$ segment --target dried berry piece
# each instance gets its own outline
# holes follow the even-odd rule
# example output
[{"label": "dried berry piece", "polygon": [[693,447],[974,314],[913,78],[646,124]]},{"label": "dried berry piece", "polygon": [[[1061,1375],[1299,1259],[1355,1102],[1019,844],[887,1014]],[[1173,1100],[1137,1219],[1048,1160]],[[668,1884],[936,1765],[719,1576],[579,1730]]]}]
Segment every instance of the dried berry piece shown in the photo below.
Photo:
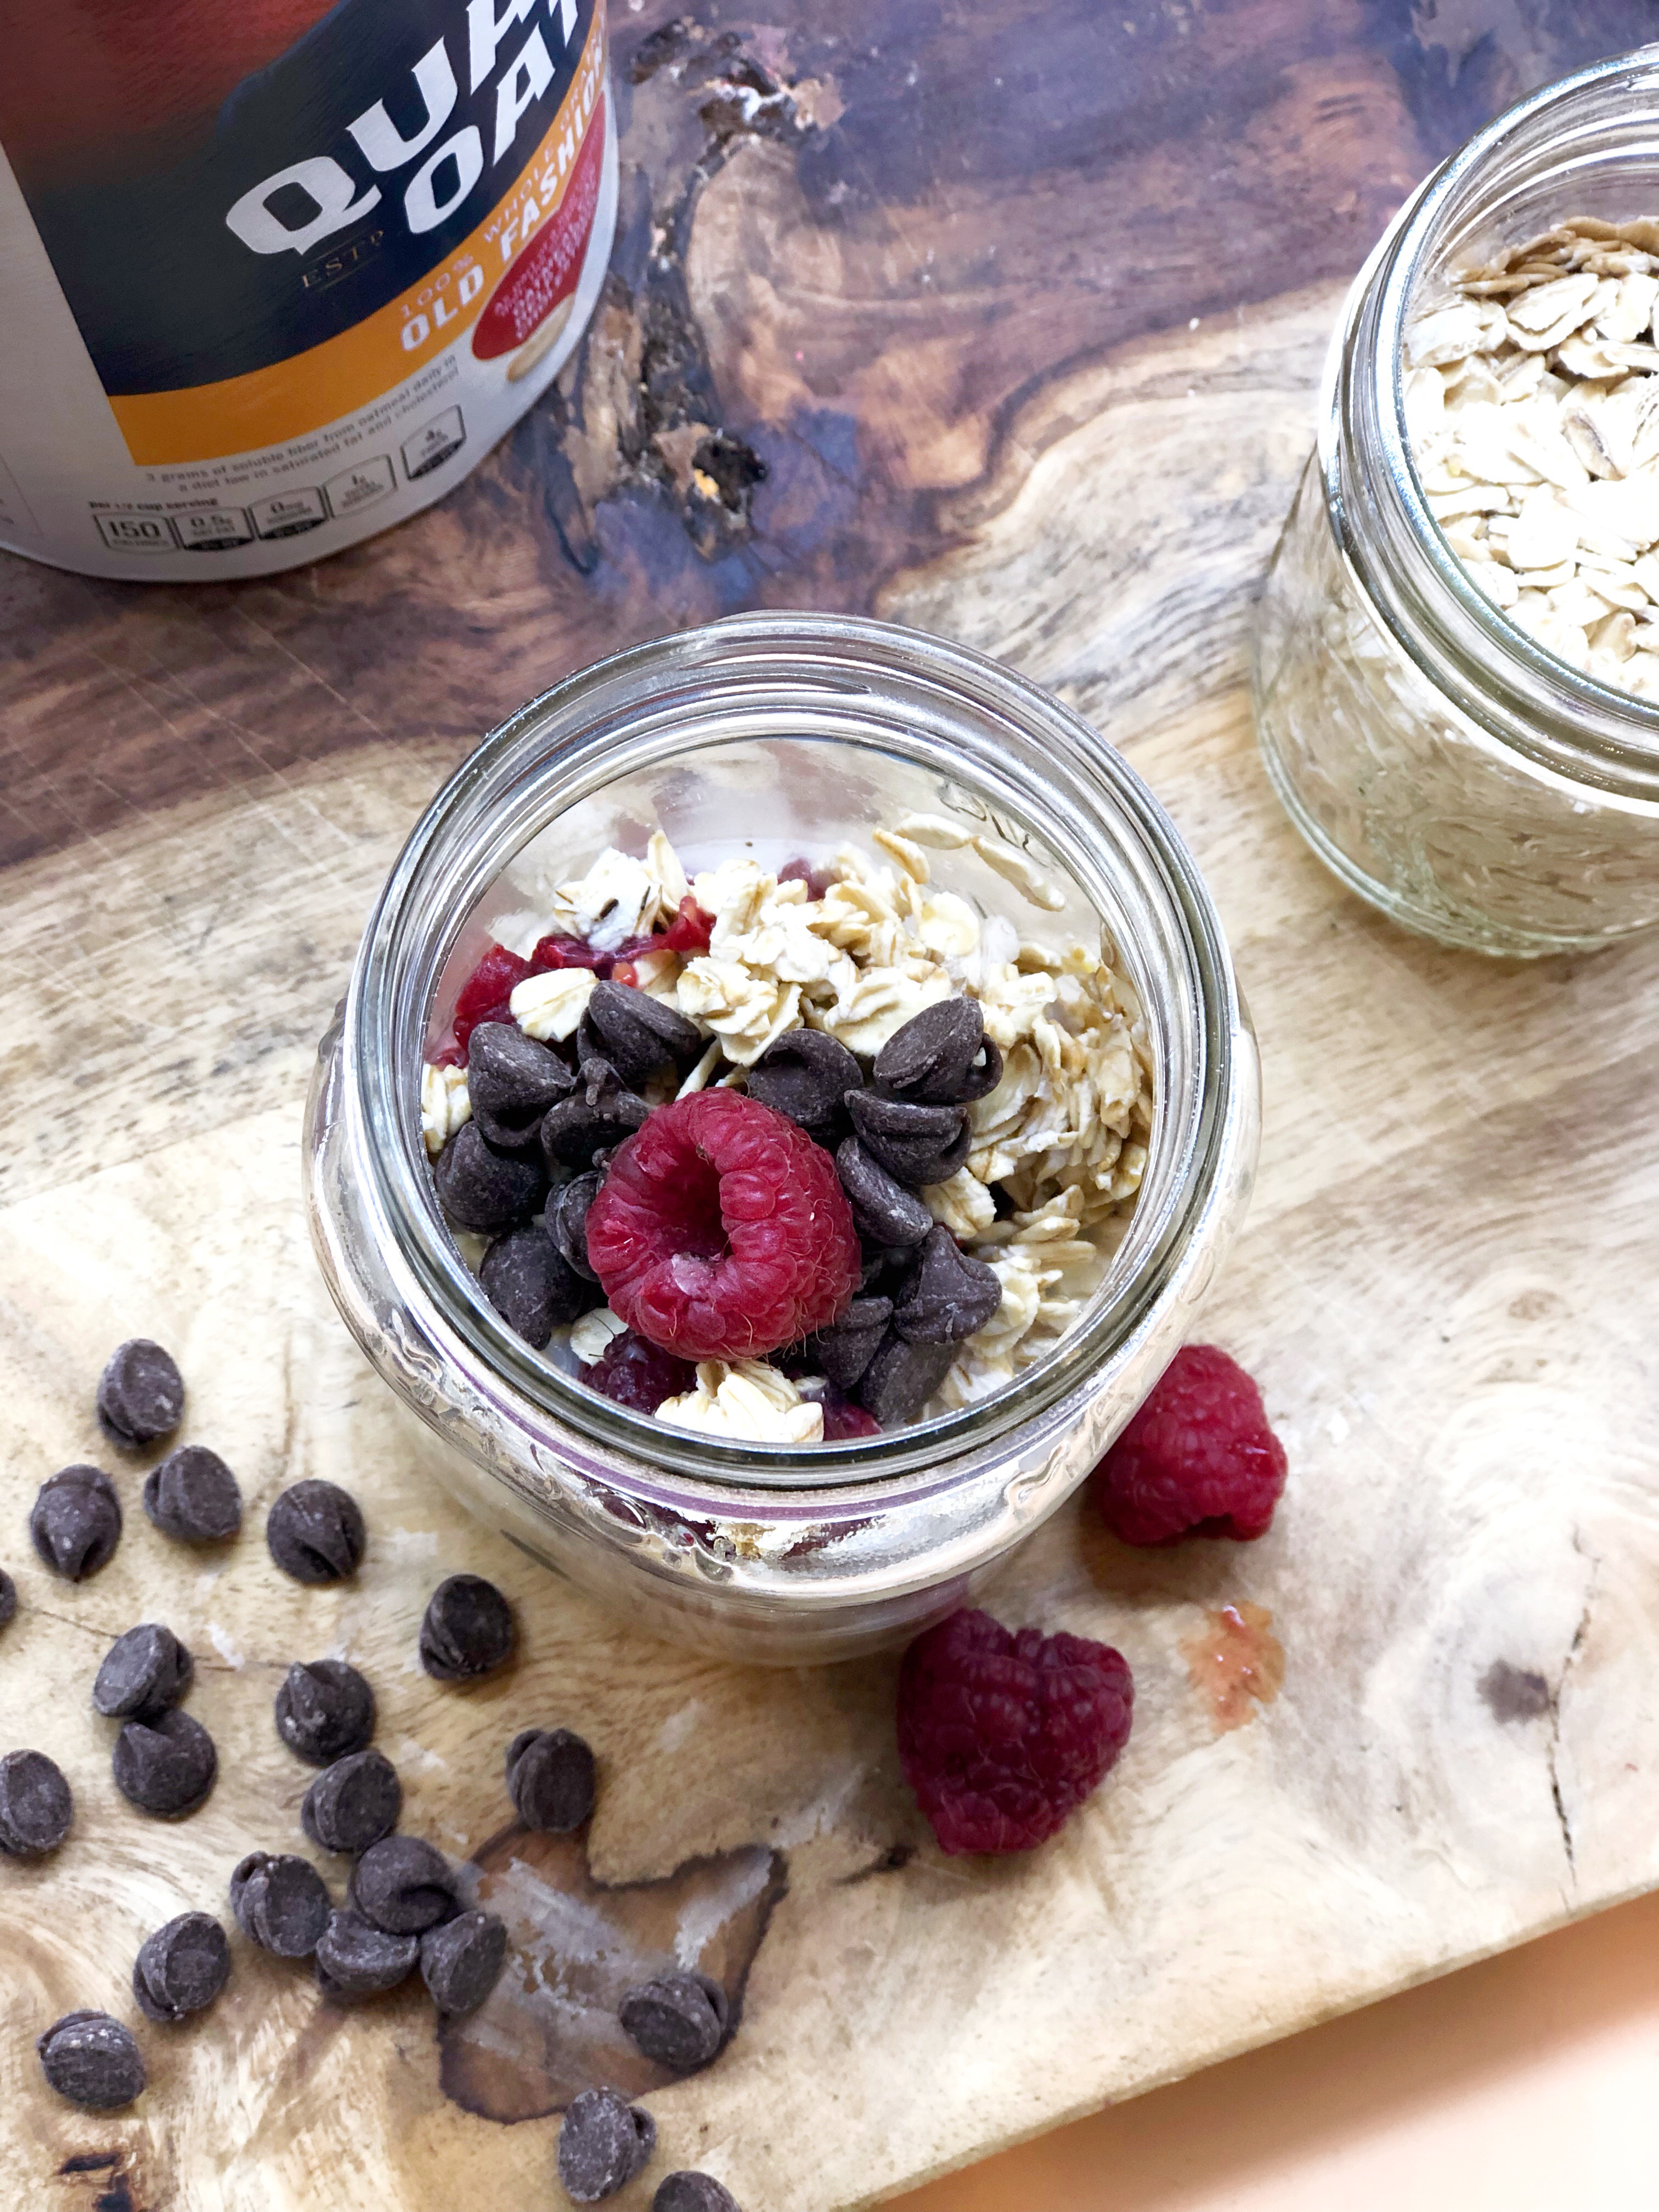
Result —
[{"label": "dried berry piece", "polygon": [[1004,1061],[998,1046],[985,1036],[981,1008],[977,1000],[962,995],[938,1001],[899,1027],[877,1054],[872,1071],[875,1085],[890,1097],[930,1105],[963,1105],[988,1094],[1001,1079]]},{"label": "dried berry piece", "polygon": [[357,1911],[348,1908],[333,1911],[315,1947],[316,1977],[323,1994],[342,2003],[358,2001],[392,1989],[406,1979],[418,1960],[420,1946],[416,1936],[393,1933],[374,1926]]},{"label": "dried berry piece", "polygon": [[541,1119],[550,1106],[569,1092],[575,1079],[572,1069],[545,1043],[531,1037],[512,1023],[491,1021],[481,1024],[472,1031],[468,1054],[468,1094],[472,1117],[488,1144],[500,1150],[516,1151],[536,1143]]},{"label": "dried berry piece", "polygon": [[618,2016],[623,2030],[647,2058],[673,2071],[686,2075],[708,2064],[718,2052],[725,2038],[730,2008],[726,1991],[719,1983],[698,1972],[685,1971],[670,1972],[629,1989],[620,2004]]},{"label": "dried berry piece", "polygon": [[556,1327],[569,1323],[599,1301],[600,1295],[594,1283],[575,1273],[542,1227],[528,1226],[512,1231],[492,1244],[479,1269],[479,1283],[491,1304],[514,1332],[534,1349],[544,1349]]},{"label": "dried berry piece", "polygon": [[962,1251],[948,1230],[940,1225],[932,1231],[921,1247],[918,1264],[893,1310],[893,1326],[898,1335],[914,1343],[956,1344],[974,1334],[996,1314],[1002,1301],[1002,1284],[993,1267]]},{"label": "dried berry piece", "polygon": [[857,1137],[849,1137],[836,1149],[836,1160],[839,1178],[852,1207],[854,1222],[860,1238],[884,1253],[917,1245],[936,1224],[926,1205],[883,1168]]},{"label": "dried berry piece", "polygon": [[1259,1389],[1250,1376],[1218,1346],[1194,1345],[1182,1347],[1105,1455],[1092,1477],[1093,1495],[1107,1524],[1122,1541],[1143,1546],[1169,1543],[1188,1534],[1254,1541],[1267,1531],[1286,1477],[1287,1455],[1269,1425]]},{"label": "dried berry piece", "polygon": [[193,1658],[171,1630],[159,1624],[145,1623],[134,1627],[116,1639],[97,1671],[91,1699],[98,1713],[111,1718],[152,1718],[176,1705],[186,1693],[193,1677]]},{"label": "dried berry piece", "polygon": [[113,1554],[122,1531],[122,1513],[117,1492],[108,1475],[91,1466],[76,1465],[64,1468],[42,1485],[31,1513],[30,1531],[37,1553],[57,1573],[77,1583],[101,1569]]},{"label": "dried berry piece", "polygon": [[36,2047],[47,2082],[58,2094],[73,2103],[95,2110],[114,2110],[131,2105],[144,2090],[147,2078],[143,2061],[135,2039],[126,2027],[104,2013],[80,2010],[64,2016],[37,2039]]},{"label": "dried berry piece", "polygon": [[68,1834],[73,1820],[73,1798],[69,1784],[56,1763],[41,1752],[24,1749],[12,1752],[0,1758],[0,1851],[19,1857],[41,1856],[58,1848]]},{"label": "dried berry piece", "polygon": [[591,1282],[598,1282],[586,1255],[586,1212],[604,1179],[601,1173],[591,1171],[577,1176],[559,1188],[549,1200],[545,1218],[545,1228],[568,1266]]},{"label": "dried berry piece", "polygon": [[624,982],[609,980],[598,982],[590,996],[578,1031],[579,1058],[584,1063],[592,1059],[609,1062],[625,1084],[635,1091],[662,1069],[684,1076],[706,1049],[702,1034],[673,1007]]},{"label": "dried berry piece", "polygon": [[653,1413],[665,1399],[690,1392],[696,1386],[696,1367],[629,1330],[614,1336],[598,1361],[580,1369],[580,1379],[586,1386],[617,1403],[644,1413]]},{"label": "dried berry piece", "polygon": [[1055,1833],[1115,1763],[1129,1735],[1133,1705],[1131,1672],[1121,1654],[1105,1644],[1062,1633],[1047,1638],[1035,1627],[1011,1633],[984,1612],[963,1609],[917,1638],[906,1653],[898,1682],[897,1735],[901,1765],[941,1847],[948,1854],[1028,1850]]},{"label": "dried berry piece", "polygon": [[523,1223],[535,1212],[547,1185],[539,1159],[493,1149],[475,1121],[469,1120],[448,1140],[434,1164],[434,1174],[438,1197],[446,1216],[457,1226],[482,1233],[502,1231]]},{"label": "dried berry piece", "polygon": [[469,1063],[471,1034],[486,1022],[511,1024],[510,998],[514,988],[535,971],[531,962],[498,945],[492,945],[461,988],[455,1003],[452,1024],[461,1064]]},{"label": "dried berry piece", "polygon": [[573,1831],[591,1817],[595,1798],[596,1769],[592,1751],[582,1738],[566,1729],[523,1731],[514,1738],[505,1756],[507,1792],[521,1822],[528,1828],[560,1835]]},{"label": "dried berry piece", "polygon": [[335,1760],[313,1782],[301,1803],[301,1821],[306,1833],[320,1848],[334,1852],[360,1853],[393,1832],[402,1808],[401,1784],[393,1765],[380,1751],[370,1747]]},{"label": "dried berry piece", "polygon": [[563,1168],[589,1170],[599,1151],[617,1146],[630,1133],[642,1127],[651,1113],[645,1101],[626,1088],[614,1067],[601,1056],[584,1058],[578,1073],[577,1085],[571,1096],[550,1109],[541,1123],[541,1148],[550,1173]]},{"label": "dried berry piece", "polygon": [[618,2191],[647,2164],[655,2146],[656,2132],[653,2119],[641,2108],[631,2106],[613,2089],[604,2087],[583,2091],[572,2100],[565,2113],[558,2140],[557,2172],[565,2192],[578,2204],[600,2202]]},{"label": "dried berry piece", "polygon": [[506,1954],[507,1929],[501,1920],[491,1913],[477,1910],[463,1912],[446,1924],[431,1929],[419,1940],[420,1963],[422,1978],[440,2012],[452,2017],[476,2011],[489,1994],[500,1974]]},{"label": "dried berry piece", "polygon": [[821,1374],[843,1391],[852,1391],[870,1364],[883,1340],[893,1314],[892,1300],[883,1297],[855,1297],[833,1326],[806,1340],[799,1354],[809,1372]]},{"label": "dried berry piece", "polygon": [[706,2173],[693,2170],[681,2170],[667,2175],[659,2185],[652,2199],[652,2212],[740,2212],[736,2201],[723,2185]]},{"label": "dried berry piece", "polygon": [[860,1380],[858,1391],[860,1401],[885,1431],[917,1420],[944,1379],[956,1356],[953,1345],[907,1341],[890,1329]]},{"label": "dried berry piece", "polygon": [[143,1504],[153,1524],[166,1535],[192,1543],[225,1540],[240,1530],[242,1506],[240,1490],[230,1468],[217,1454],[201,1445],[188,1445],[177,1449],[149,1472],[143,1489]]},{"label": "dried berry piece", "polygon": [[106,1366],[97,1388],[96,1409],[101,1426],[112,1439],[129,1447],[140,1447],[169,1433],[178,1426],[183,1409],[185,1386],[176,1364],[161,1346],[143,1339],[129,1340],[118,1348]]},{"label": "dried berry piece", "polygon": [[373,1692],[363,1676],[343,1661],[325,1658],[313,1662],[292,1664],[276,1696],[274,1710],[276,1731],[299,1758],[324,1767],[368,1746],[374,1734],[376,1715]]},{"label": "dried berry piece", "polygon": [[3,1629],[15,1616],[18,1601],[15,1581],[9,1572],[0,1568],[0,1629]]},{"label": "dried berry piece", "polygon": [[957,1108],[915,1104],[866,1091],[853,1094],[848,1103],[857,1135],[876,1163],[902,1184],[918,1188],[946,1180],[965,1163],[972,1139],[964,1109]]},{"label": "dried berry piece", "polygon": [[777,879],[780,883],[798,881],[806,884],[809,899],[814,902],[821,901],[836,878],[829,869],[814,865],[804,856],[796,856],[787,862],[778,872]]},{"label": "dried berry piece", "polygon": [[457,1908],[453,1874],[443,1855],[423,1839],[396,1833],[372,1844],[357,1861],[351,1878],[351,1902],[375,1926],[392,1934],[416,1936],[453,1914]]},{"label": "dried berry piece", "polygon": [[767,1047],[750,1069],[746,1084],[748,1095],[781,1112],[821,1143],[831,1142],[844,1123],[846,1094],[860,1088],[864,1079],[857,1060],[845,1046],[825,1032],[802,1028],[785,1032]]},{"label": "dried berry piece", "polygon": [[125,1796],[138,1809],[158,1817],[181,1818],[195,1811],[210,1794],[217,1772],[216,1750],[209,1732],[189,1715],[174,1709],[149,1720],[128,1720],[112,1747],[112,1765],[114,1780]]},{"label": "dried berry piece", "polygon": [[515,1638],[514,1617],[507,1601],[492,1583],[476,1575],[463,1574],[448,1577],[432,1595],[423,1619],[419,1640],[420,1662],[428,1674],[441,1680],[469,1680],[488,1674],[505,1662],[513,1651]]},{"label": "dried berry piece", "polygon": [[231,1970],[230,1946],[219,1920],[203,1912],[191,1911],[169,1921],[146,1939],[137,1955],[132,1975],[133,1996],[146,2016],[157,2023],[175,2023],[210,2004],[224,1987]]},{"label": "dried berry piece", "polygon": [[362,1510],[349,1492],[333,1483],[315,1478],[301,1480],[281,1492],[270,1508],[266,1526],[266,1543],[277,1566],[298,1581],[313,1585],[326,1584],[354,1575],[362,1560],[367,1541]]},{"label": "dried berry piece", "polygon": [[307,1860],[295,1854],[270,1854],[256,1850],[243,1857],[233,1872],[228,1890],[232,1911],[240,1927],[255,1943],[279,1956],[295,1959],[313,1954],[328,1923],[332,1907],[322,1876]]}]

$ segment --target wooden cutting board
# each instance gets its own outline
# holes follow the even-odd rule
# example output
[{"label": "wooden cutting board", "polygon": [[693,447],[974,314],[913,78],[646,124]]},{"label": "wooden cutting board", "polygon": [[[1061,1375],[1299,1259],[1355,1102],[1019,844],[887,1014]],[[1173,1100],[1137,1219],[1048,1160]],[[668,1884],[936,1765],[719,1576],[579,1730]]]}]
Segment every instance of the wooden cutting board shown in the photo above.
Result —
[{"label": "wooden cutting board", "polygon": [[[70,2212],[428,2212],[554,2206],[555,2106],[591,2077],[647,2091],[662,2151],[618,2207],[638,2212],[671,2166],[706,2165],[750,2212],[834,2212],[1659,1881],[1659,1514],[1649,1293],[1659,1254],[1659,945],[1508,969],[1410,940],[1337,891],[1278,814],[1254,753],[1243,682],[1247,604],[1311,435],[1313,382],[1343,281],[1408,183],[1500,98],[1633,33],[1606,0],[1556,9],[1547,39],[1492,0],[1405,35],[1357,0],[1023,11],[999,0],[963,21],[859,0],[828,33],[794,1],[767,27],[665,33],[654,1],[617,14],[627,217],[602,324],[568,386],[441,510],[326,567],[244,588],[125,591],[6,562],[3,597],[0,1548],[22,1601],[0,1644],[0,1743],[51,1750],[77,1793],[73,1838],[40,1868],[0,1861],[0,2144],[14,2201]],[[297,1196],[302,1094],[368,902],[418,806],[469,742],[527,693],[611,645],[747,603],[862,607],[963,637],[1057,688],[1129,754],[1173,810],[1214,887],[1261,1035],[1267,1121],[1255,1208],[1202,1324],[1260,1375],[1292,1467],[1276,1528],[1261,1545],[1127,1552],[1079,1504],[1040,1532],[993,1593],[1000,1616],[1110,1639],[1136,1670],[1136,1732],[1109,1784],[1052,1846],[996,1866],[942,1858],[896,1772],[890,1657],[823,1672],[749,1673],[642,1640],[458,1512],[430,1484],[319,1288]],[[216,2011],[175,2033],[138,2022],[126,1984],[143,1935],[180,1910],[216,1909],[245,1850],[297,1848],[304,1770],[275,1737],[270,1703],[287,1662],[332,1651],[370,1675],[414,1828],[455,1855],[514,1927],[508,1979],[481,2022],[442,2046],[416,1991],[344,2014],[243,1942]],[[167,1547],[137,1508],[143,1460],[114,1464],[128,1525],[113,1564],[78,1587],[38,1566],[23,1522],[40,1479],[70,1459],[112,1460],[91,1414],[102,1358],[138,1332],[172,1346],[190,1383],[185,1435],[222,1450],[245,1486],[247,1532],[212,1559]],[[116,1796],[88,1685],[111,1638],[147,1617],[185,1637],[222,1771],[208,1807],[180,1824],[145,1821]],[[608,2013],[621,1980],[677,1952],[742,1990],[741,2032],[708,2074],[672,2086],[631,2072]],[[79,2114],[43,2089],[32,2036],[72,2007],[110,2008],[141,2027],[152,2087],[129,2115]],[[465,1691],[429,1683],[414,1656],[429,1589],[462,1566],[495,1578],[520,1607],[523,1652],[510,1673]],[[372,1541],[353,1585],[307,1592],[276,1575],[259,1536],[270,1497],[307,1474],[345,1480],[364,1501]],[[599,1809],[580,1843],[530,1842],[511,1828],[501,1747],[529,1723],[578,1728],[601,1757]],[[713,514],[678,463],[714,432],[768,465],[754,492]]]}]

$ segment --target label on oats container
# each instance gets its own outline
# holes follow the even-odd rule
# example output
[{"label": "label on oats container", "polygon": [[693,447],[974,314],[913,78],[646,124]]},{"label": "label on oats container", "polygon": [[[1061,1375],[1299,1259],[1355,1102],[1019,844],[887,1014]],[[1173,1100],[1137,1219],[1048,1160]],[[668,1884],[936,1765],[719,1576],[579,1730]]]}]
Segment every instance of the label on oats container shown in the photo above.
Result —
[{"label": "label on oats container", "polygon": [[431,503],[457,483],[538,396],[573,349],[599,292],[616,214],[616,151],[606,95],[605,0],[265,0],[256,9],[197,0],[81,0],[74,6],[0,0],[0,256],[9,327],[0,361],[0,545],[79,570],[150,580],[269,573],[341,548]]}]

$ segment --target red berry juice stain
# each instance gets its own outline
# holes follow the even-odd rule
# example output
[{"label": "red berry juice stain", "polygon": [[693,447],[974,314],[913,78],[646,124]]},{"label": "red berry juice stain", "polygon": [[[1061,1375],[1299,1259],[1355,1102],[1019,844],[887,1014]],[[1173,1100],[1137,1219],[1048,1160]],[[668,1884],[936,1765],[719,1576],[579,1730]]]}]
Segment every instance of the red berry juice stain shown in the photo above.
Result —
[{"label": "red berry juice stain", "polygon": [[1237,1729],[1255,1717],[1258,1709],[1274,1701],[1282,1687],[1285,1662],[1283,1646],[1271,1631],[1272,1612],[1247,1600],[1224,1605],[1209,1615],[1209,1626],[1182,1645],[1194,1687],[1207,1703],[1217,1735]]}]

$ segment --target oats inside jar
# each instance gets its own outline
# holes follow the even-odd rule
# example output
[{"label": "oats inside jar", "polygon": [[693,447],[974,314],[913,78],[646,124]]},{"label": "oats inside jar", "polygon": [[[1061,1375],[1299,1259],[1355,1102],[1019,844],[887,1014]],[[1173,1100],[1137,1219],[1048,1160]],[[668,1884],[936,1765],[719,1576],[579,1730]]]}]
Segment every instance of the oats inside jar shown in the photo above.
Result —
[{"label": "oats inside jar", "polygon": [[[536,912],[502,919],[455,997],[451,1028],[431,1042],[422,1073],[422,1122],[439,1201],[483,1292],[516,1333],[603,1395],[683,1430],[793,1447],[887,1431],[968,1404],[1011,1382],[1079,1323],[1127,1230],[1146,1161],[1154,1095],[1152,1056],[1139,1000],[1108,945],[1047,939],[1028,923],[1062,903],[1024,850],[1000,836],[940,815],[913,814],[823,858],[795,857],[774,869],[744,854],[692,872],[659,830],[634,854],[611,845]],[[940,884],[934,872],[969,849],[1008,898],[1003,911]]]}]

